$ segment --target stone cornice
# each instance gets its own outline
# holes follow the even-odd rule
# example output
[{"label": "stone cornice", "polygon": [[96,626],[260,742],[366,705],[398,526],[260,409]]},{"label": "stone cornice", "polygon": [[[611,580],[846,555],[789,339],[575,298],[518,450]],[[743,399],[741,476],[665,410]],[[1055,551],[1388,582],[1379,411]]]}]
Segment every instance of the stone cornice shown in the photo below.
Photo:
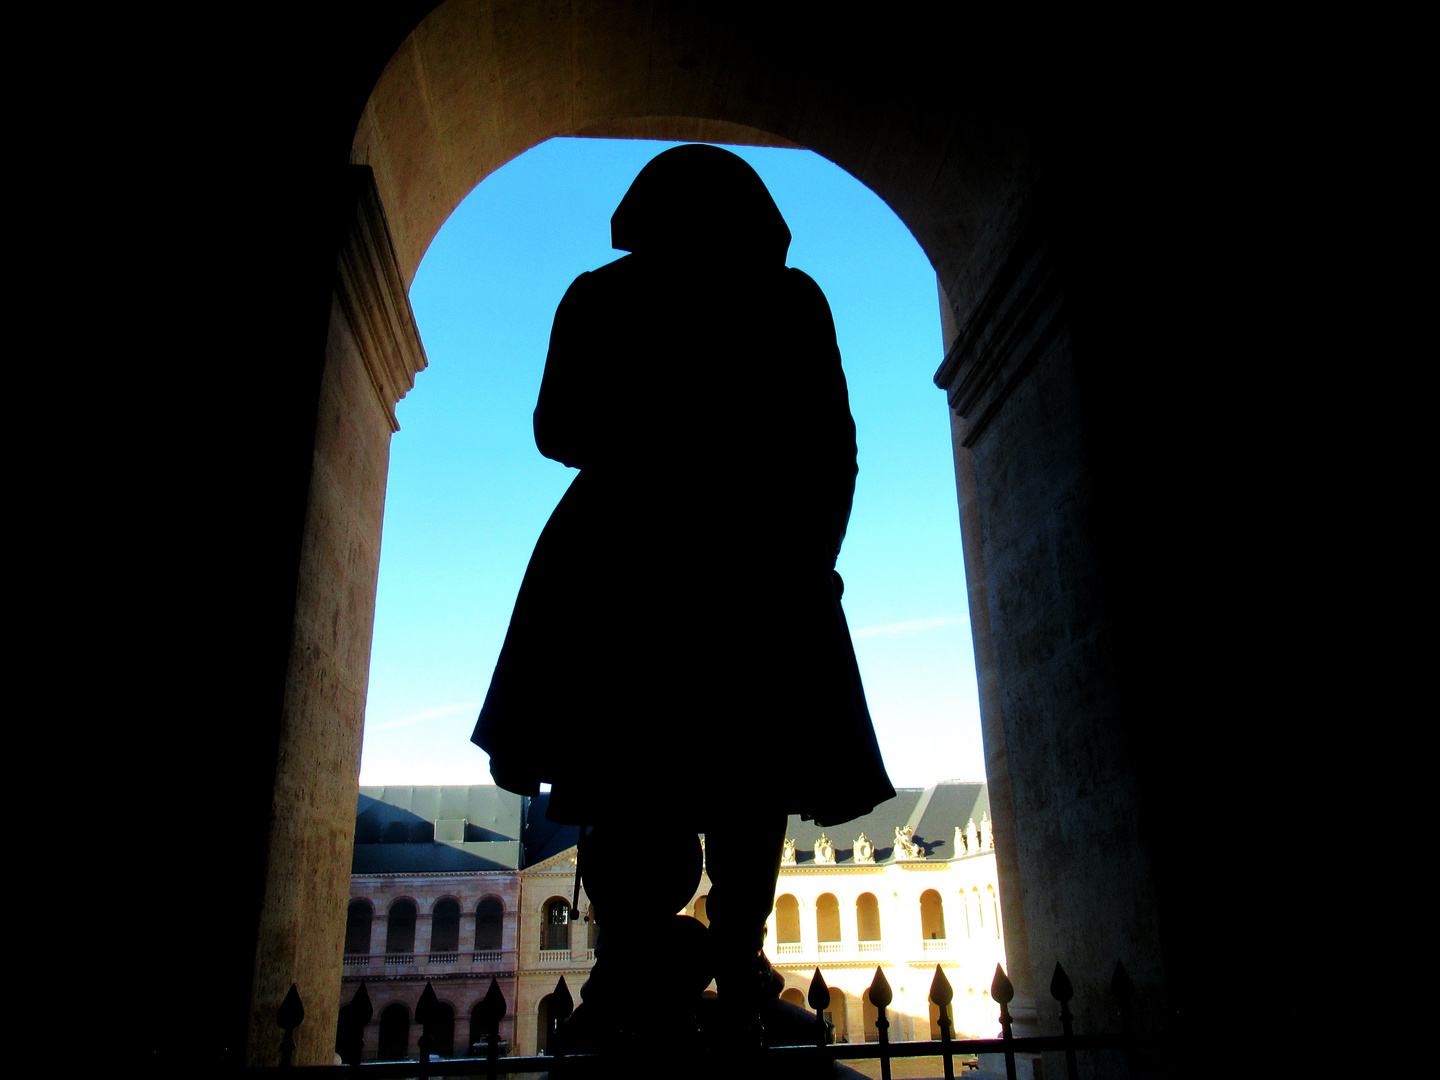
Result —
[{"label": "stone cornice", "polygon": [[342,975],[342,983],[356,983],[360,982],[375,983],[405,982],[466,981],[513,978],[518,974],[514,971],[461,972],[412,974],[357,974],[347,973]]},{"label": "stone cornice", "polygon": [[393,433],[399,429],[393,407],[413,387],[416,374],[428,366],[371,168],[353,164],[350,168],[356,198],[337,263],[334,299],[355,343],[370,382]]},{"label": "stone cornice", "polygon": [[968,422],[964,446],[972,446],[1062,327],[1063,292],[1053,253],[1035,224],[1022,231],[996,277],[959,332],[934,377],[935,384],[946,391],[951,409]]},{"label": "stone cornice", "polygon": [[433,878],[474,878],[488,876],[503,877],[516,875],[519,871],[512,869],[469,870],[408,872],[404,871],[354,873],[350,875],[352,881],[403,879],[409,881],[421,881]]}]

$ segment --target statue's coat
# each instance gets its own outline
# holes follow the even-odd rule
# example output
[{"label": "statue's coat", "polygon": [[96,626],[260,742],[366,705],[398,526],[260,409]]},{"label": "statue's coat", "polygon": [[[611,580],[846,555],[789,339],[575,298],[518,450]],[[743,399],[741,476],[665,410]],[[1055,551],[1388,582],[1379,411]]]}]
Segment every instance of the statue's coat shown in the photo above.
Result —
[{"label": "statue's coat", "polygon": [[855,433],[830,310],[817,284],[775,259],[717,250],[712,244],[636,252],[575,280],[557,309],[534,425],[540,452],[580,470],[543,531],[527,569],[473,740],[489,753],[496,783],[524,794],[551,783],[550,818],[595,823],[655,807],[654,783],[665,785],[665,814],[700,819],[746,801],[836,824],[894,795],[881,760],[832,572],[848,520],[857,469]]}]

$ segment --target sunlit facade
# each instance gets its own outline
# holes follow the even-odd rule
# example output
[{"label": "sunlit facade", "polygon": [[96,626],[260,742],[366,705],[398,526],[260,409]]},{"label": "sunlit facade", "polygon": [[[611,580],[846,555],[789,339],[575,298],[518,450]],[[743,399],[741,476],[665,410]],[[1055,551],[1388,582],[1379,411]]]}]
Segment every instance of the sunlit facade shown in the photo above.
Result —
[{"label": "sunlit facade", "polygon": [[[530,800],[480,787],[363,789],[347,930],[343,1002],[351,1000],[363,979],[375,1012],[365,1034],[364,1060],[412,1057],[419,1053],[414,1007],[429,980],[449,1021],[435,1052],[461,1057],[480,1034],[473,1012],[494,977],[508,1002],[500,1033],[511,1053],[534,1054],[545,1048],[550,996],[563,976],[575,1001],[592,965],[598,932],[583,888],[574,908],[576,830],[544,819],[545,796]],[[894,995],[888,1014],[894,1042],[940,1037],[928,993],[938,963],[955,989],[952,1010],[956,1034],[991,1037],[998,1030],[998,1010],[988,995],[995,964],[1004,962],[1003,933],[985,784],[948,782],[925,789],[904,789],[865,818],[828,830],[792,817],[774,910],[767,924],[767,955],[786,980],[782,996],[801,1007],[817,966],[831,989],[830,1021],[836,1041],[859,1042],[876,1038],[876,1011],[864,995],[878,967],[884,970]],[[683,912],[706,923],[707,874]],[[657,957],[656,978],[664,978],[663,957]],[[650,854],[637,843],[637,860]]]}]

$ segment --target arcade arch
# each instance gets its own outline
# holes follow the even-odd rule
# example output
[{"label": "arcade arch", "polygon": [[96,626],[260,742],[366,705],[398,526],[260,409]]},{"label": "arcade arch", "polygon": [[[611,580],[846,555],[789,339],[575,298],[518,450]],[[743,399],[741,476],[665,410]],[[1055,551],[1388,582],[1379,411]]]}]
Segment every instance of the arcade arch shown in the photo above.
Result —
[{"label": "arcade arch", "polygon": [[823,893],[816,899],[816,920],[817,940],[822,943],[832,943],[841,941],[841,926],[839,902],[833,893]]},{"label": "arcade arch", "polygon": [[386,954],[413,954],[415,946],[417,919],[417,908],[415,902],[407,898],[400,898],[391,903],[387,916]]},{"label": "arcade arch", "polygon": [[938,891],[933,889],[927,889],[920,896],[920,907],[922,938],[926,940],[945,940],[946,934],[943,901]]},{"label": "arcade arch", "polygon": [[432,922],[430,950],[431,954],[455,954],[459,952],[460,928],[460,907],[458,901],[453,898],[447,897],[436,902],[432,910],[431,918]]},{"label": "arcade arch", "polygon": [[[264,842],[266,887],[258,919],[261,961],[254,970],[251,1017],[271,1017],[292,981],[308,988],[307,1009],[328,1016],[339,1007],[339,976],[324,959],[341,953],[349,864],[342,846],[310,842],[353,811],[355,778],[317,792],[311,780],[350,775],[357,766],[389,436],[396,426],[392,407],[426,363],[405,294],[431,238],[466,192],[505,161],[555,134],[630,136],[808,146],[850,172],[883,198],[912,231],[939,275],[949,357],[937,378],[949,388],[975,637],[987,750],[1007,771],[990,789],[1003,892],[1025,900],[1041,921],[1036,971],[1064,946],[1079,970],[1108,971],[1115,956],[1137,957],[1132,973],[1143,995],[1160,993],[1159,945],[1148,850],[1141,838],[1134,775],[1118,764],[1083,781],[1112,793],[1103,816],[1085,809],[1077,780],[1045,765],[1049,757],[1111,738],[1110,678],[1076,678],[1067,656],[1104,657],[1110,632],[1085,516],[1092,508],[1080,399],[1058,269],[1041,197],[1042,156],[1013,96],[982,93],[960,69],[942,96],[907,79],[854,89],[863,54],[844,64],[771,53],[774,43],[730,24],[728,14],[684,15],[663,6],[634,21],[629,4],[580,6],[562,19],[545,6],[450,0],[431,9],[393,54],[363,107],[352,144],[348,230],[341,241],[315,426],[295,587],[278,743],[274,823]],[[1114,864],[1136,867],[1124,903],[1116,903],[1114,877],[1068,875],[1063,903],[1049,883],[1068,854],[1035,842],[1020,859],[1012,828],[1043,838],[1063,811],[1072,850],[1107,849]],[[1024,911],[1006,911],[1006,941],[1019,994],[1033,993]],[[1033,664],[1013,635],[1020,624],[1035,649],[1094,635],[1049,666]],[[329,1061],[330,1047],[318,1027],[300,1032],[299,1064]],[[275,1054],[266,1020],[254,1019],[249,1042],[253,1063],[269,1063]],[[1027,581],[1026,589],[991,597],[986,560],[998,560],[995,581]],[[1051,913],[1062,911],[1093,930],[1073,943]],[[1007,731],[1041,728],[1030,750],[1007,741]],[[269,948],[270,938],[314,942],[301,952]],[[1077,990],[1077,1001],[1106,1000],[1099,981]],[[1024,784],[1020,818],[1011,807],[1010,778]],[[979,519],[1006,500],[1006,514]],[[1002,700],[1024,715],[1002,716]]]},{"label": "arcade arch", "polygon": [[775,903],[776,937],[777,944],[796,944],[802,941],[799,908],[799,902],[795,896],[787,893],[777,898]]},{"label": "arcade arch", "polygon": [[371,937],[374,914],[374,907],[368,900],[356,899],[351,901],[347,908],[347,914],[344,951],[348,955],[369,955],[371,948]]},{"label": "arcade arch", "polygon": [[477,905],[475,913],[475,933],[474,948],[476,952],[491,952],[501,950],[503,946],[504,903],[497,897],[488,896],[481,899]]}]

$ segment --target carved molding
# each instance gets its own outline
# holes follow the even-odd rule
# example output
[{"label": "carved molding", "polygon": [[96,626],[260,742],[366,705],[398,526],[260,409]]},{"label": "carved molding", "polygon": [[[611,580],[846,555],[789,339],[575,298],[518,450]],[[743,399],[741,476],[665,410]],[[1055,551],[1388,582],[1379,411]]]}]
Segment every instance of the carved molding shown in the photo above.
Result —
[{"label": "carved molding", "polygon": [[934,383],[946,391],[951,409],[968,422],[963,445],[972,447],[1001,407],[1063,327],[1063,292],[1053,254],[1039,229],[1033,226],[1023,231],[980,303],[969,315],[935,375]]},{"label": "carved molding", "polygon": [[337,263],[335,298],[392,432],[400,430],[393,407],[414,386],[415,375],[429,365],[416,325],[371,167],[352,164],[355,198]]}]

